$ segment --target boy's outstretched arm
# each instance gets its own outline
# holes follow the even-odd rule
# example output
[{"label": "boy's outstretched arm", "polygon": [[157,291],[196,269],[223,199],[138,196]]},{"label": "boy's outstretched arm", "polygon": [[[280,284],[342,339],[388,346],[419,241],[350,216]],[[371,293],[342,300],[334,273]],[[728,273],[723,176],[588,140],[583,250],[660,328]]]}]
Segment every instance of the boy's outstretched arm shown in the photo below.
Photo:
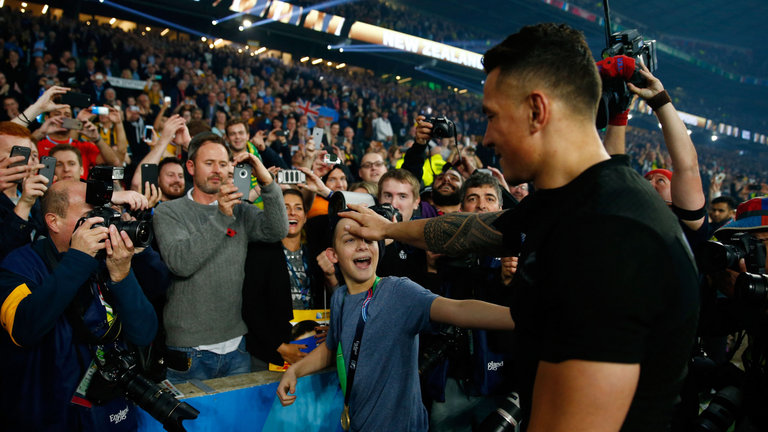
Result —
[{"label": "boy's outstretched arm", "polygon": [[323,369],[331,365],[333,361],[333,354],[324,342],[311,352],[311,353],[295,364],[289,367],[283,375],[277,389],[277,394],[280,401],[283,406],[291,405],[296,399],[296,395],[292,395],[295,391],[297,380],[298,378]]},{"label": "boy's outstretched arm", "polygon": [[478,328],[487,329],[510,330],[514,329],[515,324],[512,318],[508,307],[498,305],[476,300],[455,300],[442,297],[437,297],[432,303],[430,311],[430,318],[435,321],[452,324],[464,328]]}]

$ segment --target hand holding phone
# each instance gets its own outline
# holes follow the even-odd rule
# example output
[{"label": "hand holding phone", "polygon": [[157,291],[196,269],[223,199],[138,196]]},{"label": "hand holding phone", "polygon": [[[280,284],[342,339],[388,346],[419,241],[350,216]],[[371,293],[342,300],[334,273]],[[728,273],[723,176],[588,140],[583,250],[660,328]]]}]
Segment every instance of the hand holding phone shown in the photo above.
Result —
[{"label": "hand holding phone", "polygon": [[43,176],[48,179],[47,187],[51,186],[54,180],[56,162],[57,162],[56,158],[51,156],[43,156],[40,161],[45,167],[39,170],[38,174]]},{"label": "hand holding phone", "polygon": [[88,108],[91,104],[91,99],[89,94],[83,93],[74,92],[70,91],[71,92],[64,93],[61,97],[61,103],[68,105],[72,108]]},{"label": "hand holding phone", "polygon": [[142,187],[142,194],[146,194],[146,183],[149,182],[149,184],[158,187],[158,176],[159,170],[157,164],[145,164],[147,163],[141,165]]},{"label": "hand holding phone", "polygon": [[313,142],[318,149],[322,144],[322,140],[324,133],[324,129],[322,128],[315,127],[313,130],[312,136]]},{"label": "hand holding phone", "polygon": [[[23,156],[24,158],[22,161],[16,162],[10,165],[9,169],[10,168],[27,165],[31,154],[31,148],[24,146],[13,146],[10,155],[11,158],[15,156]],[[22,178],[17,180],[13,181],[14,183],[21,184]]]},{"label": "hand holding phone", "polygon": [[66,129],[73,130],[82,130],[83,128],[83,123],[79,120],[71,118],[66,117],[62,119],[62,121],[61,126]]},{"label": "hand holding phone", "polygon": [[143,134],[143,139],[146,143],[150,143],[153,141],[154,127],[150,125],[146,125]]},{"label": "hand holding phone", "polygon": [[244,163],[239,163],[234,167],[233,178],[233,182],[239,192],[243,194],[241,200],[246,201],[249,195],[251,183],[252,168],[250,164]]}]

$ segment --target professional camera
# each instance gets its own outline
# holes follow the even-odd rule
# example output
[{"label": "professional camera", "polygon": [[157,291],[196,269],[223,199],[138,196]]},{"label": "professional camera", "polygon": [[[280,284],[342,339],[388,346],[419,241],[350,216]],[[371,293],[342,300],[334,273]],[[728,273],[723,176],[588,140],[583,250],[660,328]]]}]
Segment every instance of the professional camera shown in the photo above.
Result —
[{"label": "professional camera", "polygon": [[694,431],[699,432],[726,432],[736,419],[742,406],[743,398],[742,392],[734,386],[728,386],[716,393],[706,409],[700,415],[695,422]]},{"label": "professional camera", "polygon": [[763,274],[741,273],[737,278],[735,284],[735,295],[736,299],[741,301],[746,304],[751,304],[760,306],[768,304],[768,275]]},{"label": "professional camera", "polygon": [[445,117],[431,117],[426,120],[433,125],[431,136],[434,139],[451,138],[456,136],[456,128],[454,122],[453,122]]},{"label": "professional camera", "polygon": [[86,192],[86,202],[95,208],[77,222],[76,229],[87,219],[93,217],[103,217],[103,222],[92,225],[96,227],[108,227],[114,224],[118,231],[125,231],[135,247],[146,247],[150,245],[153,239],[152,216],[149,211],[133,211],[129,213],[137,220],[133,221],[123,221],[120,213],[109,206],[114,189],[113,182],[123,178],[124,169],[120,167],[96,166],[89,171]]},{"label": "professional camera", "polygon": [[[657,69],[656,40],[645,41],[638,31],[634,29],[611,33],[610,17],[608,0],[604,0],[606,40],[606,47],[601,54],[603,59],[620,55],[630,57],[636,60],[635,70],[629,81],[638,87],[645,87],[648,81],[638,72],[640,68],[637,62],[642,62],[651,73]],[[633,95],[626,85],[624,78],[620,77],[609,78],[601,76],[602,82],[602,95],[599,103],[596,124],[598,129],[604,128],[611,117],[626,110],[631,103]]]},{"label": "professional camera", "polygon": [[657,69],[656,40],[645,41],[640,33],[635,29],[631,29],[620,32],[613,33],[610,38],[609,46],[604,49],[602,53],[603,58],[611,57],[619,55],[625,55],[636,59],[640,59],[645,66],[652,72]]},{"label": "professional camera", "polygon": [[106,402],[118,392],[134,402],[162,424],[167,431],[174,432],[185,431],[181,421],[197,418],[199,411],[185,402],[179,401],[167,390],[144,377],[138,372],[138,367],[133,355],[129,352],[116,347],[104,353],[102,360],[97,357],[97,365],[98,371],[88,389],[88,398],[96,403]]},{"label": "professional camera", "polygon": [[465,329],[449,325],[446,329],[435,335],[421,335],[423,345],[419,359],[418,374],[423,375],[431,370],[439,363],[445,359],[451,354],[460,352],[461,348],[469,345],[469,332]]},{"label": "professional camera", "polygon": [[729,269],[739,272],[739,260],[744,258],[749,273],[765,273],[766,250],[763,242],[747,232],[737,232],[721,242],[711,241],[702,244],[694,251],[699,270],[705,274],[709,274]]},{"label": "professional camera", "polygon": [[369,207],[372,210],[381,216],[391,221],[394,218],[398,223],[403,221],[402,215],[398,210],[388,203],[383,204],[379,204]]},{"label": "professional camera", "polygon": [[102,217],[104,222],[96,223],[92,227],[108,227],[113,224],[118,231],[125,231],[135,247],[145,247],[150,246],[153,238],[151,215],[145,211],[135,212],[130,212],[138,220],[132,221],[123,221],[119,212],[107,206],[93,208],[86,216],[79,219],[75,229],[81,225],[87,219],[93,217]]},{"label": "professional camera", "polygon": [[114,190],[114,181],[124,179],[124,167],[98,166],[94,166],[89,171],[88,179],[84,182],[87,184],[86,195],[86,202],[96,207],[105,205],[110,203]]},{"label": "professional camera", "polygon": [[[636,59],[635,68],[629,82],[640,88],[647,86],[647,80],[641,75],[638,62],[642,61],[652,73],[657,67],[655,41],[643,41],[643,37],[635,29],[611,34],[610,44],[603,52],[603,58],[624,55]],[[602,95],[598,106],[597,121],[597,127],[603,129],[611,117],[626,110],[632,101],[633,95],[627,86],[624,77],[606,77],[601,75],[602,85]]]},{"label": "professional camera", "polygon": [[400,212],[390,204],[376,204],[374,198],[370,194],[345,191],[335,191],[329,200],[328,215],[335,215],[340,212],[344,211],[348,208],[348,204],[357,204],[366,206],[375,212],[388,220],[395,218],[397,222],[402,222],[402,216]]},{"label": "professional camera", "polygon": [[522,420],[522,411],[520,407],[519,395],[515,392],[512,392],[500,403],[496,411],[486,417],[476,430],[478,432],[510,432],[515,431]]},{"label": "professional camera", "polygon": [[[706,409],[699,416],[695,416],[690,430],[699,431],[727,431],[735,421],[737,431],[768,430],[768,418],[764,414],[764,408],[768,402],[768,370],[765,366],[768,362],[768,346],[765,342],[768,328],[768,315],[765,310],[768,305],[768,276],[766,272],[766,246],[748,230],[727,235],[717,232],[723,242],[708,242],[697,247],[694,254],[701,272],[709,276],[701,292],[700,331],[720,359],[718,363],[709,360],[705,354],[694,356],[689,380],[696,391],[682,396],[688,413],[697,412],[702,396],[709,396],[710,389],[719,390]],[[745,339],[749,343],[742,355],[743,370],[737,369],[730,361]],[[725,270],[738,272],[731,295],[730,277],[722,277]],[[736,332],[734,345],[724,348],[724,335]],[[741,259],[745,261],[747,272],[742,272],[738,265]]]}]

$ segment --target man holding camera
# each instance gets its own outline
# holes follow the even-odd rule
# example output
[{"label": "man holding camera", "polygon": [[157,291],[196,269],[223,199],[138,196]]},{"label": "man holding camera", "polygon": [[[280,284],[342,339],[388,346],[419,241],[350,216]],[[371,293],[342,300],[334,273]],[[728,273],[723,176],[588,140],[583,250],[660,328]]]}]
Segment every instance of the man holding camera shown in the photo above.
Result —
[{"label": "man holding camera", "polygon": [[[696,328],[698,296],[697,275],[691,254],[673,214],[650,186],[629,167],[626,157],[609,158],[595,129],[596,106],[600,95],[600,79],[594,60],[582,34],[564,25],[544,24],[526,27],[487,52],[483,60],[487,75],[482,108],[488,120],[485,142],[499,153],[505,177],[511,185],[533,180],[537,193],[507,212],[474,214],[455,213],[436,218],[393,224],[367,212],[346,214],[364,226],[349,228],[350,233],[370,239],[392,238],[437,252],[456,255],[473,250],[500,256],[522,253],[513,282],[510,309],[520,345],[514,366],[515,388],[520,394],[524,428],[530,431],[635,431],[666,430],[684,375]],[[423,139],[430,134],[429,125],[420,124],[417,132]]]},{"label": "man holding camera", "polygon": [[186,196],[157,207],[154,219],[155,233],[162,256],[174,276],[163,315],[169,350],[167,357],[168,377],[173,382],[182,382],[191,379],[207,379],[250,372],[250,360],[243,337],[247,330],[241,314],[244,265],[248,243],[254,241],[277,242],[288,233],[288,222],[281,190],[257,156],[245,152],[238,154],[233,163],[250,164],[261,187],[264,210],[252,205],[241,205],[243,196],[228,177],[231,170],[231,154],[221,138],[211,133],[197,135],[189,144],[189,157],[186,166],[193,179],[194,186]]},{"label": "man holding camera", "polygon": [[[120,397],[98,406],[88,401],[95,354],[109,351],[128,342],[141,346],[149,344],[156,334],[157,320],[154,311],[144,295],[131,268],[134,246],[127,233],[111,225],[105,228],[102,217],[86,218],[93,207],[86,202],[86,185],[76,181],[62,181],[52,185],[41,202],[49,237],[13,251],[0,265],[0,322],[5,330],[0,338],[3,354],[0,358],[0,425],[9,430],[96,430],[111,426],[119,430],[135,429],[134,407]],[[131,203],[135,206],[147,205],[128,191],[113,197],[114,204]]]}]

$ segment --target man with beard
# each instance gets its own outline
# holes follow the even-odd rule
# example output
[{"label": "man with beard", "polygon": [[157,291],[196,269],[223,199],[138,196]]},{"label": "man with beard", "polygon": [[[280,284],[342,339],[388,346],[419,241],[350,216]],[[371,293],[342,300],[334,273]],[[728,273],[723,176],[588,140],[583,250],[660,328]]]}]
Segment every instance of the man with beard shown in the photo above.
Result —
[{"label": "man with beard", "polygon": [[710,222],[710,233],[709,238],[719,228],[734,220],[736,213],[737,203],[735,199],[729,196],[721,196],[713,199],[710,204],[709,214]]},{"label": "man with beard", "polygon": [[185,192],[185,183],[184,174],[181,161],[177,158],[173,157],[167,157],[160,161],[158,168],[158,185],[162,193],[161,201],[169,201],[183,196]]},{"label": "man with beard", "polygon": [[[242,317],[242,291],[247,244],[254,241],[277,242],[288,233],[288,223],[281,190],[260,160],[254,155],[242,153],[232,159],[228,148],[220,137],[212,133],[202,133],[189,143],[189,158],[185,166],[193,178],[194,186],[185,197],[157,206],[154,219],[154,229],[162,256],[174,276],[164,313],[168,349],[167,362],[169,379],[176,383],[194,379],[202,380],[250,372],[250,358],[246,351],[243,335],[248,331]],[[228,177],[232,163],[246,163],[251,166],[261,186],[264,210],[252,205],[240,205],[243,195]]]},{"label": "man with beard", "polygon": [[463,182],[463,178],[459,172],[452,168],[450,168],[437,175],[432,186],[432,203],[439,215],[456,212],[460,210],[461,202],[461,189]]}]

